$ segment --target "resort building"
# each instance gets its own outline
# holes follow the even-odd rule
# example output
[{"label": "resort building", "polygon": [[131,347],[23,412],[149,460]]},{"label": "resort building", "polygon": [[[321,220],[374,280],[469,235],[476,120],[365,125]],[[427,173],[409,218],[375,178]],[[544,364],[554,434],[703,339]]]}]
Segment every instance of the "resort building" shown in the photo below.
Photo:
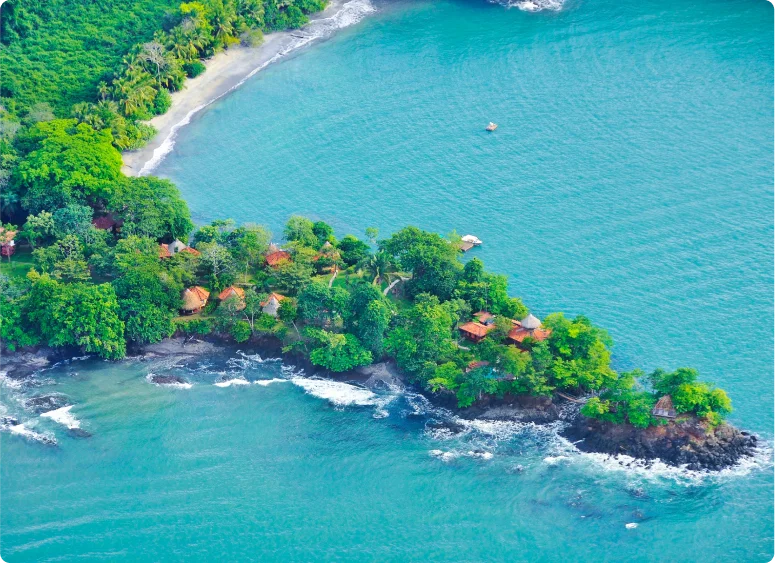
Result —
[{"label": "resort building", "polygon": [[159,254],[160,258],[169,258],[181,252],[189,253],[195,256],[201,255],[201,253],[195,249],[189,247],[176,238],[172,243],[167,244],[163,243],[159,245]]},{"label": "resort building", "polygon": [[222,303],[228,300],[233,298],[238,300],[236,310],[241,310],[246,307],[245,298],[245,293],[243,289],[235,286],[230,286],[225,289],[219,294],[218,298]]},{"label": "resort building", "polygon": [[538,342],[545,340],[551,335],[551,330],[542,328],[541,321],[535,315],[530,314],[520,321],[514,321],[514,326],[508,334],[508,338],[513,344],[520,345],[528,338]]},{"label": "resort building", "polygon": [[291,256],[289,252],[282,250],[277,250],[266,255],[265,259],[267,264],[268,265],[273,268],[276,268],[283,264],[291,261]]},{"label": "resort building", "polygon": [[184,290],[182,294],[183,305],[181,310],[183,314],[188,315],[198,313],[204,308],[208,301],[210,292],[200,286],[194,286]]},{"label": "resort building", "polygon": [[273,292],[263,301],[259,304],[262,306],[262,312],[271,316],[276,317],[278,316],[278,311],[281,303],[286,297],[280,294]]},{"label": "resort building", "polygon": [[474,317],[478,320],[478,322],[486,326],[489,326],[495,323],[495,316],[489,312],[483,310],[478,312],[474,313]]},{"label": "resort building", "polygon": [[15,253],[16,249],[15,237],[17,233],[17,231],[8,230],[0,226],[0,255],[2,256],[9,257]]},{"label": "resort building", "polygon": [[669,395],[663,395],[657,402],[651,413],[655,416],[665,418],[676,418],[676,411],[673,404],[672,397]]},{"label": "resort building", "polygon": [[459,328],[461,335],[465,338],[473,342],[477,343],[483,340],[490,330],[494,328],[494,324],[486,325],[479,322],[472,321],[463,324]]}]

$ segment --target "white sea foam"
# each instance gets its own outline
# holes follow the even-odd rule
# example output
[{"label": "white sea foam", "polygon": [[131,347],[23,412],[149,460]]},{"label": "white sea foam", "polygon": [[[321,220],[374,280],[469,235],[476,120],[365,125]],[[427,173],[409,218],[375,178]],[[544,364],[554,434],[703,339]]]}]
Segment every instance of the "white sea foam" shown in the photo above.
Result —
[{"label": "white sea foam", "polygon": [[564,460],[566,460],[569,458],[566,456],[560,455],[558,456],[546,456],[543,460],[547,465],[551,465],[552,466],[557,465]]},{"label": "white sea foam", "polygon": [[341,6],[340,10],[328,18],[315,19],[298,31],[299,35],[293,34],[294,40],[288,46],[254,69],[236,84],[221,94],[189,111],[183,119],[172,126],[168,135],[160,145],[155,149],[152,158],[144,164],[138,175],[143,176],[148,174],[173,150],[177,134],[180,129],[191,122],[194,115],[229,93],[243,85],[247,80],[271,64],[316,40],[330,37],[335,31],[353,25],[376,10],[369,0],[352,0]]},{"label": "white sea foam", "polygon": [[214,383],[214,385],[223,388],[232,386],[237,385],[249,385],[250,382],[243,378],[236,378]]},{"label": "white sea foam", "polygon": [[21,424],[5,426],[1,428],[8,431],[13,434],[23,437],[27,439],[53,445],[56,445],[56,439],[51,436],[36,432],[27,427],[23,423]]},{"label": "white sea foam", "polygon": [[572,444],[559,435],[554,445],[560,451],[559,455],[594,467],[594,471],[598,472],[602,469],[613,474],[619,473],[629,478],[635,478],[654,483],[671,482],[686,486],[698,485],[707,481],[716,481],[748,475],[753,471],[773,467],[772,445],[761,439],[753,456],[745,456],[734,465],[718,471],[700,470],[691,470],[684,466],[676,466],[668,464],[659,459],[646,460],[620,454],[616,455],[580,451]]},{"label": "white sea foam", "polygon": [[552,11],[559,11],[563,8],[564,0],[508,0],[503,4],[509,7],[515,7],[523,11],[529,12]]},{"label": "white sea foam", "polygon": [[438,459],[445,462],[449,462],[459,457],[461,455],[457,452],[451,451],[445,451],[437,449],[429,450],[429,455]]},{"label": "white sea foam", "polygon": [[5,387],[11,389],[21,389],[23,386],[23,380],[15,379],[11,378],[7,376],[7,372],[0,372],[0,384]]},{"label": "white sea foam", "polygon": [[278,378],[272,378],[274,379],[262,380],[257,380],[253,381],[253,383],[258,385],[265,386],[265,387],[275,383],[286,382],[289,380]]},{"label": "white sea foam", "polygon": [[626,529],[634,529],[638,527],[638,524],[636,523],[629,523],[625,524],[625,526]]},{"label": "white sea foam", "polygon": [[467,456],[484,460],[489,460],[493,458],[494,454],[490,452],[486,451],[468,451],[466,454]]},{"label": "white sea foam", "polygon": [[296,385],[304,389],[308,394],[327,400],[334,405],[339,407],[352,406],[366,406],[379,405],[380,401],[376,395],[367,389],[350,384],[342,382],[320,379],[311,379],[299,377],[294,377],[290,381]]},{"label": "white sea foam", "polygon": [[73,405],[63,407],[43,413],[39,416],[46,418],[48,418],[70,429],[79,429],[81,426],[81,422],[75,418],[71,412]]}]

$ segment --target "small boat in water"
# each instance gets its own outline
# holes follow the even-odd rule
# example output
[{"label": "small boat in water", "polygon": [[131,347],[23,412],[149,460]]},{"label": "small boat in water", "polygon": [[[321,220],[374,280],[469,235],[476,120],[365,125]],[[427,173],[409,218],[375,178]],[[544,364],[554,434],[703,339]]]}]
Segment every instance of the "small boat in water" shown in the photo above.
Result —
[{"label": "small boat in water", "polygon": [[486,130],[491,132],[496,130],[498,126],[498,125],[492,122],[490,122],[486,128]]}]

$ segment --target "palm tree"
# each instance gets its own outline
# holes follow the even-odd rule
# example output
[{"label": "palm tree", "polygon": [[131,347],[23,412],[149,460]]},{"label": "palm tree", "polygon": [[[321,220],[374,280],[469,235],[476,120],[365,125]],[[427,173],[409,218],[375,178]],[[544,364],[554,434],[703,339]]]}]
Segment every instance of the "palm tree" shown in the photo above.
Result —
[{"label": "palm tree", "polygon": [[391,276],[394,272],[394,265],[390,256],[384,251],[380,251],[375,254],[371,255],[359,263],[358,267],[373,275],[372,285],[377,285],[382,282],[383,277],[389,284]]},{"label": "palm tree", "polygon": [[97,91],[101,99],[101,101],[105,101],[110,92],[110,88],[105,81],[100,81],[97,88]]}]

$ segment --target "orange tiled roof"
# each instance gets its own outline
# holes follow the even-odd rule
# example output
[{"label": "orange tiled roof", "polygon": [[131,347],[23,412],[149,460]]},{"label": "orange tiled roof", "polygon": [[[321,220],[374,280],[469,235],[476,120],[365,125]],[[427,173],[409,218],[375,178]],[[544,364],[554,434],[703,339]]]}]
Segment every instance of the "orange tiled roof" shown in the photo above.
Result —
[{"label": "orange tiled roof", "polygon": [[199,251],[193,248],[189,247],[186,247],[182,249],[181,248],[180,252],[186,252],[191,254],[195,256],[200,256],[201,254]]},{"label": "orange tiled roof", "polygon": [[244,299],[245,293],[243,289],[235,286],[229,286],[222,291],[218,296],[219,300],[223,301],[234,295],[241,299]]},{"label": "orange tiled roof", "polygon": [[539,342],[547,339],[551,334],[551,330],[549,329],[538,328],[533,330],[526,329],[520,325],[512,329],[508,334],[508,338],[516,342],[521,343],[527,338],[529,337]]},{"label": "orange tiled roof", "polygon": [[471,361],[467,366],[467,371],[471,371],[478,368],[488,366],[490,365],[490,362],[486,361]]},{"label": "orange tiled roof", "polygon": [[286,261],[290,261],[291,257],[289,252],[280,250],[269,254],[265,257],[266,261],[269,266],[274,266]]},{"label": "orange tiled roof", "polygon": [[159,245],[159,257],[162,258],[168,258],[172,256],[172,255],[169,251],[168,244],[163,243]]},{"label": "orange tiled roof", "polygon": [[474,313],[474,317],[475,317],[480,321],[478,322],[484,323],[487,321],[494,319],[494,315],[489,312],[485,311],[481,311]]},{"label": "orange tiled roof", "polygon": [[205,300],[209,299],[210,292],[204,288],[200,286],[193,286],[188,289],[197,295],[200,299]]},{"label": "orange tiled roof", "polygon": [[459,330],[470,334],[475,336],[482,337],[486,336],[487,333],[495,327],[491,326],[486,326],[480,323],[476,322],[467,322],[459,327]]},{"label": "orange tiled roof", "polygon": [[273,296],[278,302],[280,302],[285,299],[286,299],[286,297],[282,295],[275,292],[273,292],[268,295],[266,299],[259,304],[263,307],[266,306],[271,300]]}]

